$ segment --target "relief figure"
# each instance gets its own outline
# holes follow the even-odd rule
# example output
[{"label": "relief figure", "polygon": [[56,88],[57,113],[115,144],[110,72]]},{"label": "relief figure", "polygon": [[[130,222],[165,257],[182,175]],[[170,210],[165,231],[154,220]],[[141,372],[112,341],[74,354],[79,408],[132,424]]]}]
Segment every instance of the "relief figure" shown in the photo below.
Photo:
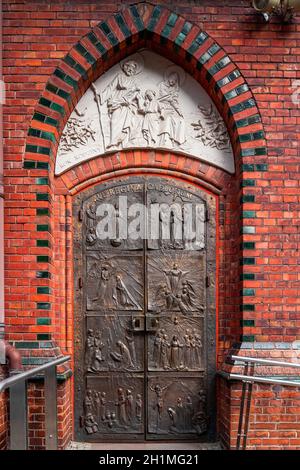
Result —
[{"label": "relief figure", "polygon": [[134,77],[140,72],[140,66],[135,60],[128,60],[121,65],[122,70],[101,93],[97,92],[101,105],[107,102],[107,110],[110,123],[110,137],[109,142],[105,148],[109,149],[114,147],[118,148],[122,144],[131,140],[131,132],[134,126],[134,119],[137,112],[137,101],[140,94],[140,89],[136,82]]},{"label": "relief figure", "polygon": [[172,72],[166,77],[165,81],[161,82],[159,86],[159,100],[161,108],[161,113],[162,119],[159,131],[160,141],[160,145],[165,146],[179,146],[185,143],[186,139],[185,125],[184,118],[180,110],[179,103],[179,86],[180,78],[178,72]]}]

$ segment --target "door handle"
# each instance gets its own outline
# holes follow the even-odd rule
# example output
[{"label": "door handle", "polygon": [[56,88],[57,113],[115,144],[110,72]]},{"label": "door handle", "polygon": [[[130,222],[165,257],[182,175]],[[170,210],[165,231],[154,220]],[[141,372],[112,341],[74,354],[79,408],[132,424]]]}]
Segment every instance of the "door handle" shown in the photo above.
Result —
[{"label": "door handle", "polygon": [[149,332],[156,332],[159,327],[160,323],[159,318],[157,315],[153,315],[147,314],[146,317],[146,331]]}]

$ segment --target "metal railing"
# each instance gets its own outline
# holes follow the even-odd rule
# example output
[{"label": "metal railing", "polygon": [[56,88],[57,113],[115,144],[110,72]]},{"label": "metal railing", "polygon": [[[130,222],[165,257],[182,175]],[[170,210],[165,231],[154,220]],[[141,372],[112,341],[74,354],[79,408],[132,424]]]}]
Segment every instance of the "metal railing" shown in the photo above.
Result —
[{"label": "metal railing", "polygon": [[45,397],[45,438],[46,450],[56,450],[58,445],[57,432],[57,366],[58,366],[70,360],[70,356],[64,356],[27,371],[16,374],[0,382],[0,393],[9,389],[10,405],[9,428],[10,426],[10,450],[28,450],[28,426],[27,411],[28,407],[27,398],[27,380],[44,373],[44,379],[45,387],[44,391]]},{"label": "metal railing", "polygon": [[[230,373],[219,371],[218,374],[222,376],[228,380],[239,380],[243,382],[254,383],[254,382],[274,384],[278,384],[287,386],[300,387],[300,376],[299,381],[289,380],[275,379],[266,377],[250,375],[245,375]],[[287,362],[255,358],[232,355],[231,360],[236,361],[246,365],[253,364],[251,365],[257,364],[269,366],[274,366],[288,368],[296,368],[300,369],[300,364],[296,363],[291,363]]]},{"label": "metal railing", "polygon": [[228,380],[233,380],[242,381],[242,393],[240,405],[240,411],[236,446],[236,450],[246,450],[247,446],[247,440],[250,422],[250,415],[253,383],[278,384],[287,386],[300,387],[300,381],[276,379],[260,376],[254,376],[254,368],[255,364],[269,366],[274,366],[286,368],[296,368],[300,369],[300,364],[273,360],[232,355],[231,360],[244,364],[245,370],[245,374],[228,373],[223,371],[218,371],[218,374]]}]

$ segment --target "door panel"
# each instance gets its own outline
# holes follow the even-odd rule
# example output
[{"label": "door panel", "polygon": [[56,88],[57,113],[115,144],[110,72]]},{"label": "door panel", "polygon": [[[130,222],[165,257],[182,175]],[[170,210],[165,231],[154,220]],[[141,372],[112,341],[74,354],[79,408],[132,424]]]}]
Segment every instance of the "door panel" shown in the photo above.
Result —
[{"label": "door panel", "polygon": [[196,437],[201,435],[206,432],[208,423],[207,418],[205,398],[204,381],[199,377],[190,377],[186,374],[181,376],[167,376],[162,374],[157,376],[150,376],[148,382],[148,432],[150,438],[181,438]]},{"label": "door panel", "polygon": [[[82,424],[87,435],[97,439],[97,434],[109,435],[119,434],[124,438],[124,433],[129,434],[144,435],[144,375],[138,374],[131,375],[111,373],[112,374],[104,374],[99,377],[88,377],[86,387],[86,393],[84,401],[84,421]],[[95,422],[92,427],[91,422]]]},{"label": "door panel", "polygon": [[[75,424],[76,439],[83,441],[165,439],[205,439],[214,435],[215,409],[214,386],[215,362],[215,198],[193,186],[168,179],[152,177],[133,177],[92,188],[77,196],[74,205],[74,216],[77,220],[74,233],[75,273]],[[125,198],[128,210],[132,204],[146,204],[147,219],[141,224],[157,233],[159,238],[121,240],[124,220],[130,237],[135,226],[133,212],[125,210]],[[110,239],[99,240],[99,222],[104,218],[103,203],[116,209],[116,229]],[[158,207],[159,218],[155,222]],[[191,224],[186,222],[191,216]]]}]

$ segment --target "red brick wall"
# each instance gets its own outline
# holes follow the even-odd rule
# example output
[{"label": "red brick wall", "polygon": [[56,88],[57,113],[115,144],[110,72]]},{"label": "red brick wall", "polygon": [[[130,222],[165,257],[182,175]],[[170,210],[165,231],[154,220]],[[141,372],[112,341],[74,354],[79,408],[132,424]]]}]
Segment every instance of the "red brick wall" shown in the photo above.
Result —
[{"label": "red brick wall", "polygon": [[[29,450],[43,450],[45,447],[45,411],[44,388],[42,384],[36,383],[31,383],[28,388],[28,422]],[[58,419],[58,445],[60,449],[64,449],[69,442],[72,436],[72,412],[70,398],[70,380],[59,385],[57,395]]]},{"label": "red brick wall", "polygon": [[[222,46],[243,75],[214,94],[212,83],[205,82],[205,74],[201,73],[198,78],[217,104],[228,126],[235,149],[237,168],[236,178],[230,178],[221,171],[185,158],[159,154],[125,152],[119,164],[114,156],[88,162],[58,178],[53,178],[53,172],[42,169],[24,169],[24,160],[44,161],[54,161],[44,153],[25,151],[25,144],[51,148],[53,157],[65,121],[95,73],[99,75],[103,69],[100,61],[94,72],[88,69],[88,79],[86,84],[71,70],[60,61],[83,35],[114,12],[124,9],[130,2],[34,1],[4,0],[4,69],[7,94],[4,121],[5,152],[6,306],[7,339],[17,341],[38,342],[42,352],[44,341],[55,340],[63,352],[73,352],[72,323],[72,195],[81,190],[83,180],[99,181],[109,175],[119,176],[122,171],[163,170],[202,184],[208,181],[221,190],[219,229],[220,238],[218,335],[219,363],[221,368],[227,351],[240,341],[250,344],[250,351],[263,342],[285,342],[296,355],[291,343],[300,338],[298,254],[299,244],[299,174],[297,130],[300,112],[291,99],[293,79],[299,78],[299,19],[290,25],[281,25],[276,18],[269,25],[262,24],[246,0],[203,1],[198,5],[191,1],[172,3],[160,2],[201,27]],[[263,122],[233,129],[238,120],[252,116],[252,109],[236,113],[228,119],[227,104],[221,105],[224,94],[242,83],[244,78],[250,87]],[[222,385],[219,396],[219,422],[223,440],[232,445],[236,438],[234,398],[236,388]],[[44,89],[57,66],[64,68],[80,85],[75,94],[57,78],[51,82],[71,93],[70,104],[65,104],[62,98]],[[150,43],[167,56],[185,66],[183,48],[175,58],[171,41],[161,48],[158,32]],[[27,135],[29,126],[54,133],[56,141],[54,146],[43,139]],[[65,117],[38,104],[41,95],[65,107]],[[41,124],[31,118],[37,110],[61,122],[57,131],[48,123]],[[264,148],[264,141],[253,135],[264,127],[269,154],[249,154],[249,149]],[[66,440],[70,432],[69,410],[66,417],[62,416],[61,426]],[[278,446],[282,445],[280,428],[276,426],[263,442],[278,438]],[[36,208],[50,208],[50,217],[37,215]],[[37,240],[49,240],[53,248],[37,247]],[[36,193],[49,193],[50,202],[37,200]],[[52,231],[37,232],[37,224],[49,224]],[[36,278],[39,271],[51,272],[51,279]],[[251,228],[255,233],[240,235],[241,225]],[[153,10],[151,6],[146,6],[143,18],[147,21]],[[37,184],[37,177],[49,178],[50,185]],[[145,44],[135,35],[132,49]],[[37,293],[37,286],[51,288],[48,294]],[[118,59],[118,54],[110,54],[106,67]],[[51,310],[40,309],[38,303],[51,303]],[[157,28],[168,18],[168,12],[164,10]],[[241,102],[241,96],[230,100],[229,107]],[[84,68],[88,68],[85,60],[72,53]],[[262,429],[253,422],[252,437]],[[247,133],[251,142],[241,142],[240,136]],[[70,383],[66,382],[64,394],[70,393]],[[47,263],[36,256],[50,256]],[[245,92],[242,99],[252,98],[250,92]],[[277,346],[281,358],[285,352]]]}]

